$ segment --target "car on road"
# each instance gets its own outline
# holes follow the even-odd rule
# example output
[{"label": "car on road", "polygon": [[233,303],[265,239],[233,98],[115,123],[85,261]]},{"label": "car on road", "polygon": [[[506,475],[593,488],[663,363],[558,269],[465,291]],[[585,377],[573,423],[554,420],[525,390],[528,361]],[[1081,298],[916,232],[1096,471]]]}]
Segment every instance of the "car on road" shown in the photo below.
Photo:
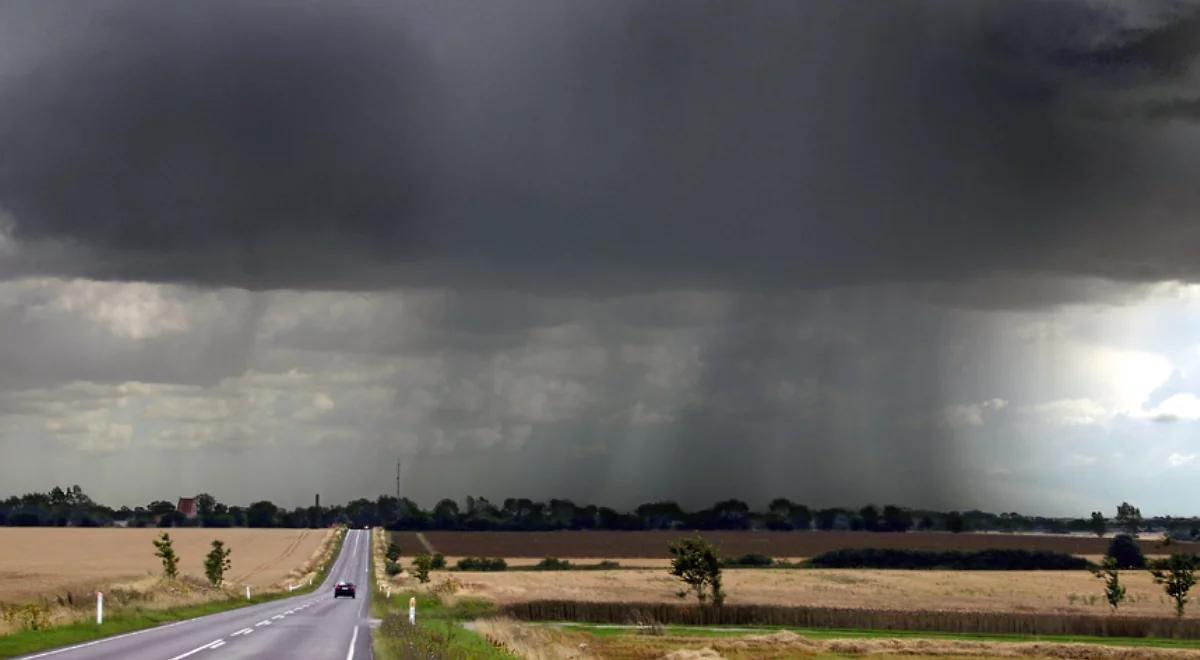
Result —
[{"label": "car on road", "polygon": [[344,581],[340,581],[335,585],[334,594],[334,599],[344,596],[348,596],[352,598],[356,598],[356,586],[352,583]]}]

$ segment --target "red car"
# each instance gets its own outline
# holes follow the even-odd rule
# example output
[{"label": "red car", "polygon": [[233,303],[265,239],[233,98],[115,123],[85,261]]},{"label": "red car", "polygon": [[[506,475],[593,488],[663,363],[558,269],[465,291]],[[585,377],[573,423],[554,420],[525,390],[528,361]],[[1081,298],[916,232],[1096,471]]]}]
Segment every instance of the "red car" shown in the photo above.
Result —
[{"label": "red car", "polygon": [[354,584],[346,581],[340,581],[335,585],[334,594],[335,599],[342,596],[348,596],[352,598],[356,598],[356,588]]}]

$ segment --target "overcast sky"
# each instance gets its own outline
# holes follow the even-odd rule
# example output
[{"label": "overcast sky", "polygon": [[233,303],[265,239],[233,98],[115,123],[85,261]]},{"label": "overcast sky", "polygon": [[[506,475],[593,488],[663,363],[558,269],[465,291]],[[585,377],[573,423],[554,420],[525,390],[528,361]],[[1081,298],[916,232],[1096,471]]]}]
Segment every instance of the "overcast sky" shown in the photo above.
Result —
[{"label": "overcast sky", "polygon": [[1148,513],[1200,514],[1200,130],[1200,3],[1176,1],[607,2],[184,3],[11,1],[0,4],[0,496],[77,482],[102,502],[133,505],[207,490],[225,501],[332,502],[393,491],[396,460],[402,461],[404,493],[429,506],[440,497],[565,497],[622,507],[668,497],[691,507],[734,496],[760,506],[777,495],[819,506],[883,504],[1079,515],[1129,499]]}]

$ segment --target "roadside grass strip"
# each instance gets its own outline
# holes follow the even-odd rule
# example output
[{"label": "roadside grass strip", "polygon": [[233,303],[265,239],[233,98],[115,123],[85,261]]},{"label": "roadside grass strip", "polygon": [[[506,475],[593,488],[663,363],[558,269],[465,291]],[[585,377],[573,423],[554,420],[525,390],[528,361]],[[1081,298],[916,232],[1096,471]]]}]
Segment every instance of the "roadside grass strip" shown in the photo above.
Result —
[{"label": "roadside grass strip", "polygon": [[[739,637],[757,634],[768,634],[785,631],[813,639],[919,639],[965,641],[1022,643],[1034,642],[1133,647],[1200,649],[1200,640],[1161,638],[1120,638],[1114,637],[1041,635],[1037,636],[959,633],[942,633],[921,631],[848,629],[814,629],[766,626],[724,627],[662,626],[661,631],[672,636],[715,637]],[[597,637],[619,636],[638,634],[644,630],[645,626],[606,624],[585,624],[570,622],[542,622],[535,625],[589,633]]]},{"label": "roadside grass strip", "polygon": [[159,610],[144,608],[134,608],[106,613],[104,623],[98,625],[91,621],[83,621],[42,630],[25,630],[0,637],[0,658],[8,658],[45,651],[62,647],[98,644],[113,636],[135,634],[149,629],[171,625],[184,625],[191,619],[273,601],[311,592],[320,587],[341,551],[346,532],[342,528],[334,539],[331,557],[314,577],[312,585],[299,588],[292,592],[284,591],[255,595],[248,599],[238,597],[194,605]]},{"label": "roadside grass strip", "polygon": [[[495,614],[494,606],[488,602],[476,599],[461,599],[453,606],[445,605],[438,596],[420,591],[403,591],[394,593],[390,599],[378,595],[371,599],[371,616],[382,620],[373,637],[374,657],[380,660],[399,660],[415,657],[436,657],[445,660],[519,660],[515,656],[493,645],[478,634],[464,627],[464,623]],[[409,598],[416,598],[416,626],[410,625],[408,621]],[[374,556],[371,552],[369,571],[374,576]]]}]

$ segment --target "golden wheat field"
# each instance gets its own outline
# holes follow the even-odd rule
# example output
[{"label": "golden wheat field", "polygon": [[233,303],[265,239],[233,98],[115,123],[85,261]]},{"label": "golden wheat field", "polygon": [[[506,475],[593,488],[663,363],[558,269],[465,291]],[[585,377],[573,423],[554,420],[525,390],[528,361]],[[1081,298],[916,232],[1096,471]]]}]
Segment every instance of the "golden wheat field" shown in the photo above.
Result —
[{"label": "golden wheat field", "polygon": [[151,542],[163,531],[169,532],[180,560],[180,574],[204,578],[203,561],[213,539],[221,539],[231,551],[232,570],[226,576],[226,583],[251,586],[257,589],[281,586],[293,571],[299,571],[318,549],[329,530],[287,529],[211,529],[189,528],[172,529],[66,528],[22,528],[0,527],[0,602],[11,603],[54,596],[58,592],[141,581],[161,573],[162,567]]},{"label": "golden wheat field", "polygon": [[[850,569],[728,569],[723,575],[728,604],[788,605],[911,610],[939,610],[1102,614],[1109,610],[1103,595],[1103,583],[1087,571],[929,571]],[[681,583],[664,568],[655,570],[466,572],[450,572],[451,578],[459,583],[458,593],[486,598],[502,604],[539,599],[623,602],[679,602]],[[1121,576],[1129,595],[1121,607],[1122,613],[1150,616],[1172,616],[1172,604],[1146,571],[1127,571]],[[1188,609],[1187,617],[1200,616],[1200,607]]]}]

